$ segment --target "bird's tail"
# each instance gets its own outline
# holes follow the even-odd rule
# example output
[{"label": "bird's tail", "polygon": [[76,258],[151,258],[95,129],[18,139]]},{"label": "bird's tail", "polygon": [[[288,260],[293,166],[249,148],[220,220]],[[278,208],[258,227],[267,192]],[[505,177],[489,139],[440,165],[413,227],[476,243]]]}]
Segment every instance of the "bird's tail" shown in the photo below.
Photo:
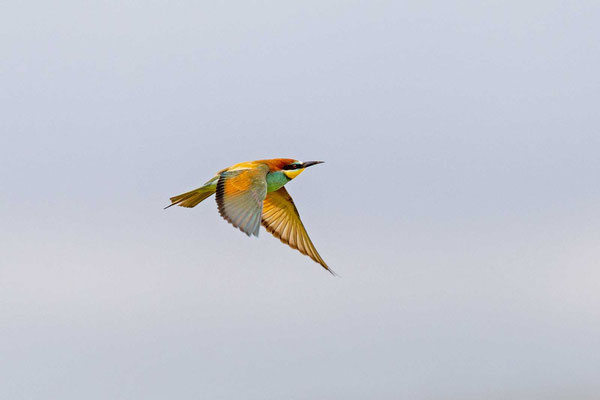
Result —
[{"label": "bird's tail", "polygon": [[191,191],[175,196],[170,198],[171,204],[164,209],[171,207],[172,205],[177,205],[190,208],[194,207],[207,198],[214,194],[216,190],[216,184],[210,181],[206,185]]}]

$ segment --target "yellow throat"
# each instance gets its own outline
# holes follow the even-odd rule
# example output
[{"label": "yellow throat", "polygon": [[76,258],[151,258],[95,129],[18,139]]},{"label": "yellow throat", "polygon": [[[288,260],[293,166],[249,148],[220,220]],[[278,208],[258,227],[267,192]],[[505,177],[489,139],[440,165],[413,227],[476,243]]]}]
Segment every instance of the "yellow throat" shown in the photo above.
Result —
[{"label": "yellow throat", "polygon": [[298,175],[304,171],[304,168],[299,168],[301,169],[289,170],[283,170],[283,172],[289,179],[293,179],[298,176]]}]

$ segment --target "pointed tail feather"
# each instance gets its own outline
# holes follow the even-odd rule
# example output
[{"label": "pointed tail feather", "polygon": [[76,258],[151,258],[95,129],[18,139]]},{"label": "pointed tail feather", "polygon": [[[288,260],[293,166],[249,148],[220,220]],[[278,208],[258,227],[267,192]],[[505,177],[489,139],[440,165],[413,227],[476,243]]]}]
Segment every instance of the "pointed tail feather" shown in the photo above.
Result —
[{"label": "pointed tail feather", "polygon": [[170,198],[171,204],[164,208],[166,209],[174,205],[177,205],[190,208],[194,207],[207,198],[214,194],[216,189],[216,185],[210,184],[191,191]]}]

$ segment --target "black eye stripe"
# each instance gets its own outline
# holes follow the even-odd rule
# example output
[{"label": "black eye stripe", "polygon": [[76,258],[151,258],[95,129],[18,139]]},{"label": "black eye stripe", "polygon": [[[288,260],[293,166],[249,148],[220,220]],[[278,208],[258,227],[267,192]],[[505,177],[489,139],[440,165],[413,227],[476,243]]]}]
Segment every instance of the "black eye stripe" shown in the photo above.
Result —
[{"label": "black eye stripe", "polygon": [[290,164],[283,167],[284,170],[292,170],[300,168],[302,166],[299,164]]}]

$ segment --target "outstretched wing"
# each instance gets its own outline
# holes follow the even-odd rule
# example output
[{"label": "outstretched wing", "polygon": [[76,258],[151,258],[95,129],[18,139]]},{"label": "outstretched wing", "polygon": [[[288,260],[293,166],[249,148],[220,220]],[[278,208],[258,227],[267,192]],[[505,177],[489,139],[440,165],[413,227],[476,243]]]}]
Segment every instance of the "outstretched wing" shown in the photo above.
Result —
[{"label": "outstretched wing", "polygon": [[260,165],[249,168],[221,172],[217,185],[216,192],[216,199],[220,215],[233,225],[238,228],[249,236],[253,235],[258,236],[260,226],[263,203],[267,190],[266,176],[269,170],[266,165]]},{"label": "outstretched wing", "polygon": [[262,224],[269,232],[291,247],[300,251],[302,254],[307,255],[326,269],[333,274],[334,273],[326,264],[317,251],[309,237],[303,225],[296,207],[291,197],[284,187],[275,191],[268,193],[263,203],[262,218]]}]

